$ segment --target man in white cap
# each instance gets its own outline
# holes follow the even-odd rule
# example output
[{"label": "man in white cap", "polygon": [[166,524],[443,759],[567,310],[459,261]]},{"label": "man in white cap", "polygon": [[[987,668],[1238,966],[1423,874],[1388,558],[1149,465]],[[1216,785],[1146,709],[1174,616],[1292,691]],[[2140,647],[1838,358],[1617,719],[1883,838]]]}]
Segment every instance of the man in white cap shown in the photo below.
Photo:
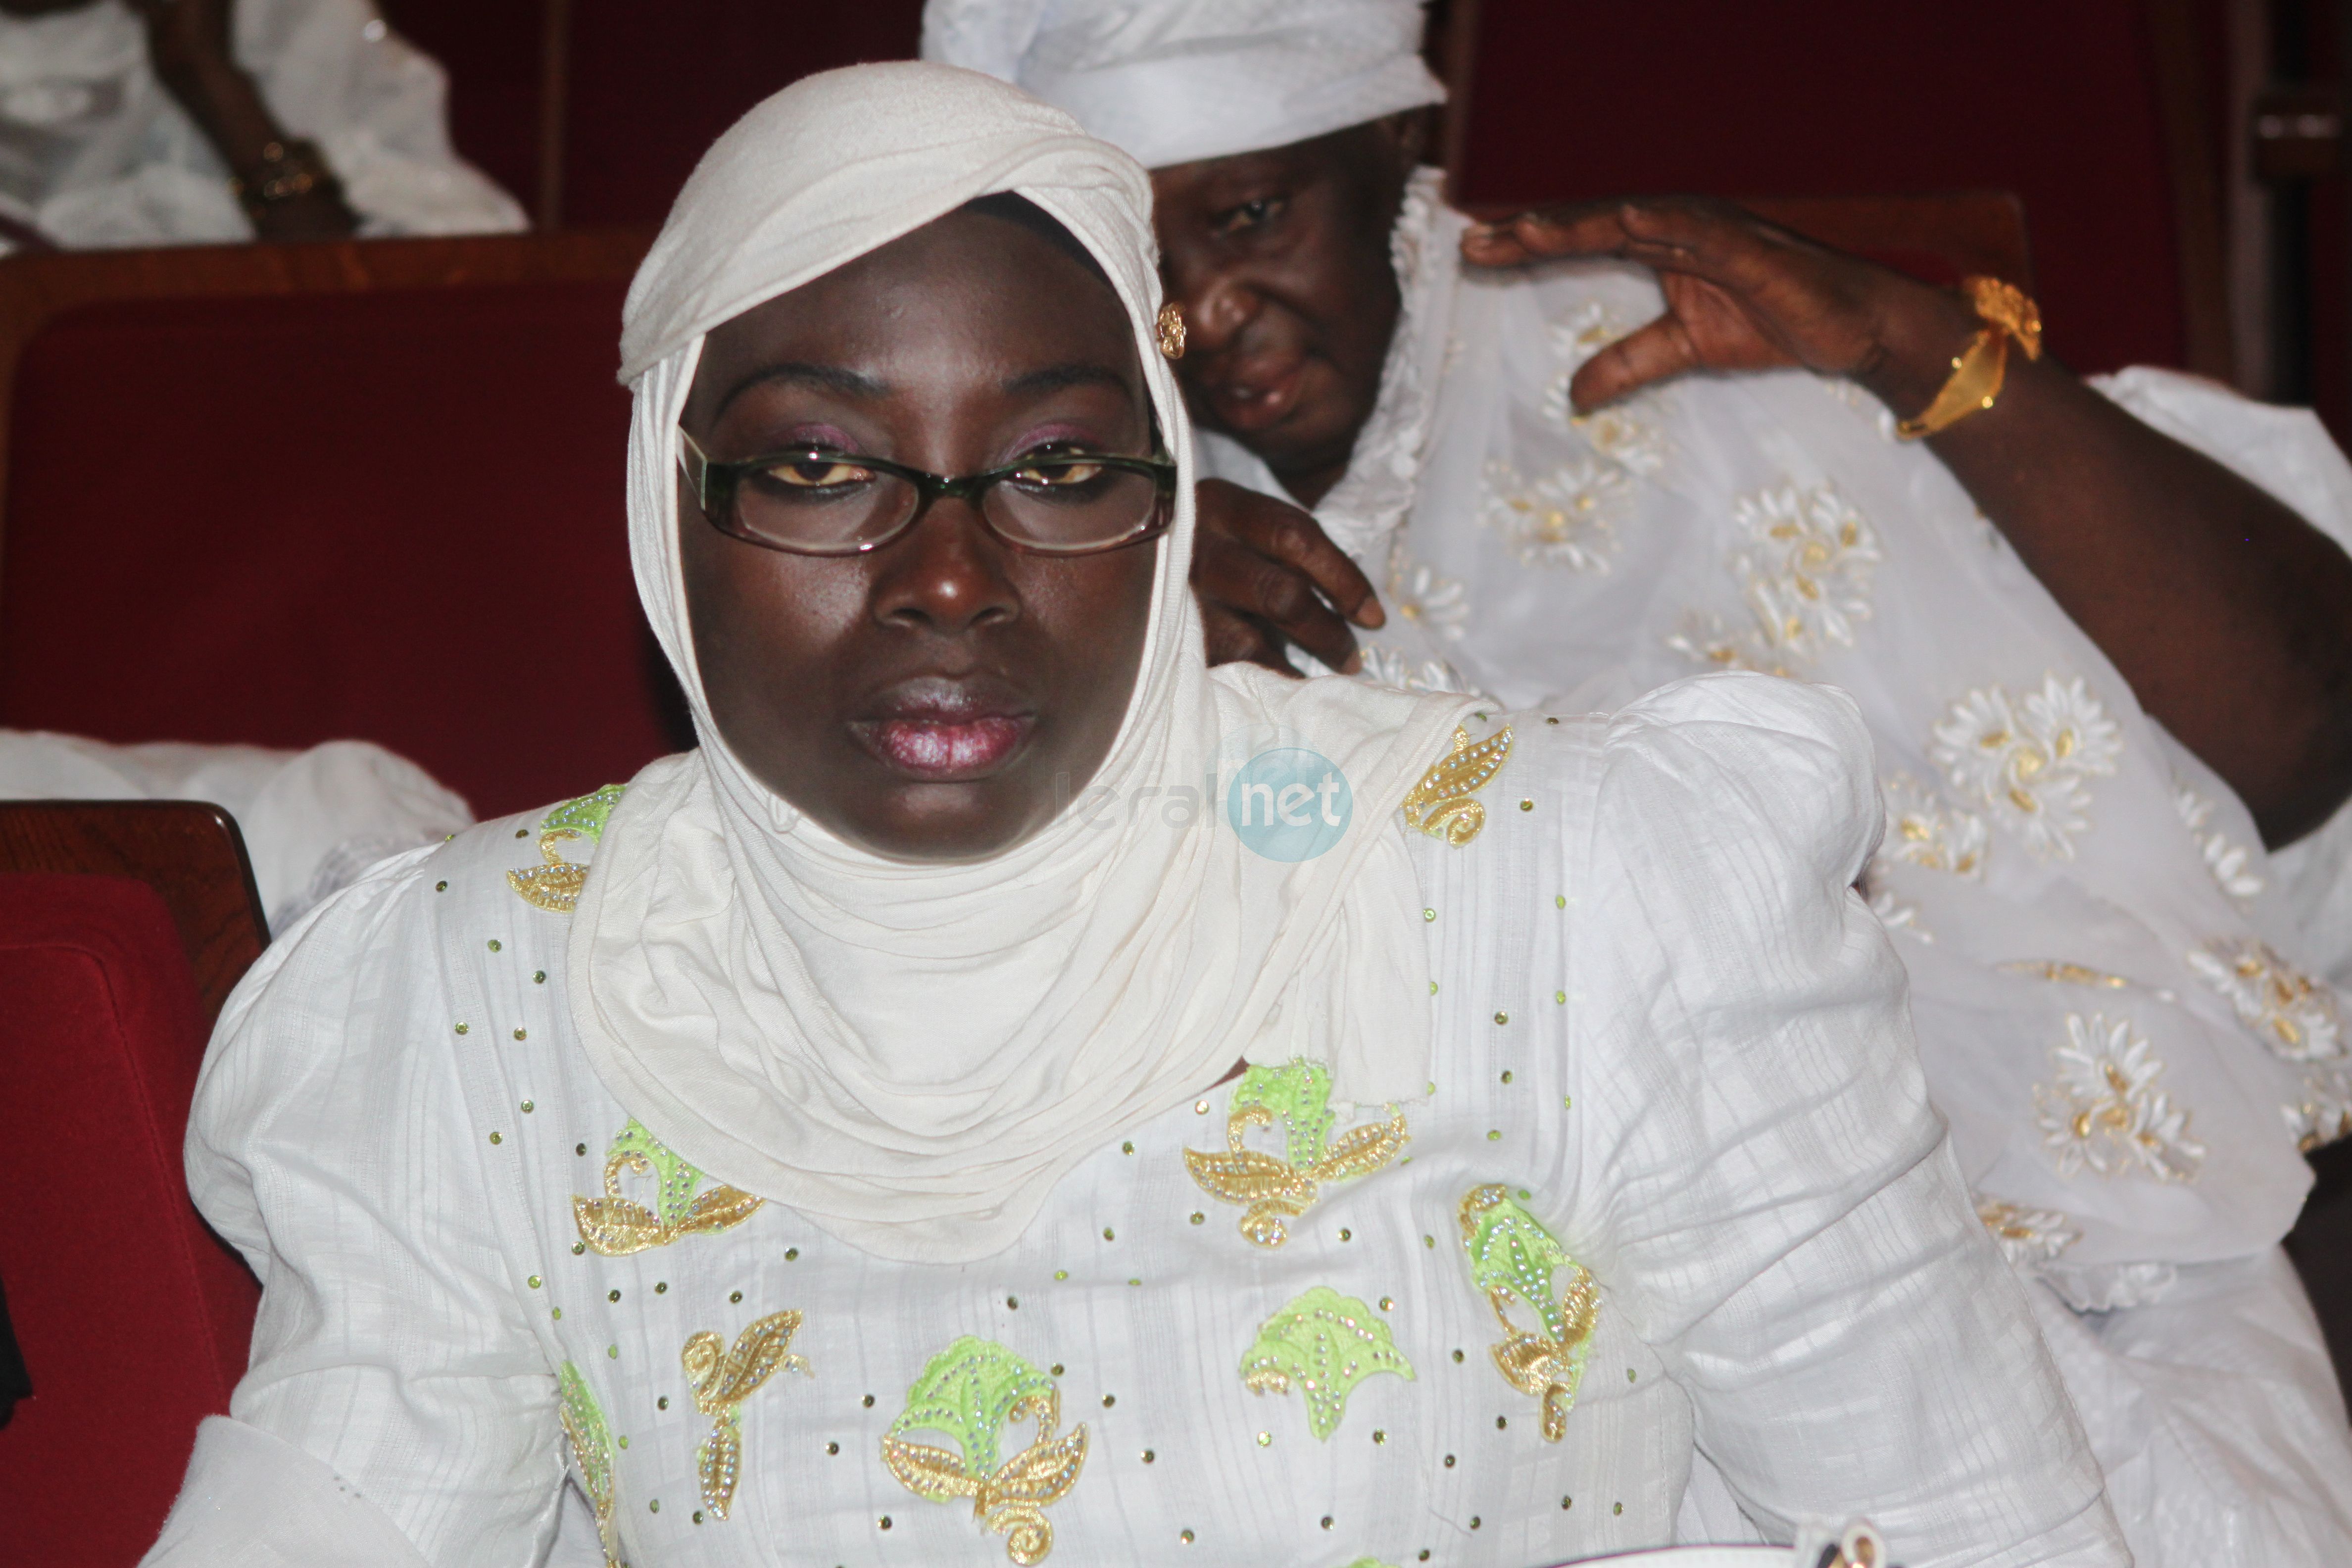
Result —
[{"label": "man in white cap", "polygon": [[1413,113],[1443,94],[1420,60],[1417,0],[932,0],[925,53],[1012,79],[1152,167],[1163,270],[1190,332],[1182,371],[1206,448],[1195,572],[1214,657],[1356,669],[1389,684],[1486,691],[1505,704],[1599,710],[1698,668],[1746,668],[1841,685],[1859,700],[1878,748],[1889,829],[1862,890],[1904,941],[1926,1065],[1988,1225],[2025,1275],[2143,1564],[2352,1562],[2352,1435],[2316,1324],[2278,1247],[2310,1183],[2300,1151],[2352,1131],[2352,1045],[2327,976],[2351,972],[2352,617],[2352,470],[2308,414],[2260,407],[2202,382],[2145,368],[2085,384],[2042,356],[2032,301],[1989,279],[1951,294],[1803,240],[1725,205],[1683,200],[1592,204],[1481,226],[1444,207]]}]

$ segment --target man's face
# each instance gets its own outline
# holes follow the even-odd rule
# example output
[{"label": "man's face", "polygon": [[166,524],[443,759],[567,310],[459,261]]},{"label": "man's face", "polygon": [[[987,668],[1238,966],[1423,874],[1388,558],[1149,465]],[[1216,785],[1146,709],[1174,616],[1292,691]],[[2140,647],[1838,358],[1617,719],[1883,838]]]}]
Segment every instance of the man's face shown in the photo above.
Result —
[{"label": "man's face", "polygon": [[1189,331],[1188,353],[1178,367],[1193,415],[1205,426],[1230,435],[1258,454],[1295,494],[1312,504],[1343,473],[1355,437],[1373,407],[1400,302],[1388,243],[1403,187],[1419,153],[1418,118],[1401,115],[1276,149],[1166,167],[1151,173],[1167,294],[1182,305]]}]

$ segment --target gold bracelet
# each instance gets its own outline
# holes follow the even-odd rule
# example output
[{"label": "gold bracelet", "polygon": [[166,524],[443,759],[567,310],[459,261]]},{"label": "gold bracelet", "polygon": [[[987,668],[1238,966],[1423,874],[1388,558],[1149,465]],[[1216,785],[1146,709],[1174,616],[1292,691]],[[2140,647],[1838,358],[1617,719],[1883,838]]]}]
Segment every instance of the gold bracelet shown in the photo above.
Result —
[{"label": "gold bracelet", "polygon": [[1934,435],[1977,411],[1993,408],[2004,384],[2009,347],[2013,340],[2032,361],[2041,357],[2042,323],[2036,304],[2016,287],[1990,277],[1970,276],[1962,282],[1977,315],[1986,323],[1959,355],[1951,360],[1952,373],[1929,406],[1915,418],[1897,423],[1897,435],[1911,441]]}]

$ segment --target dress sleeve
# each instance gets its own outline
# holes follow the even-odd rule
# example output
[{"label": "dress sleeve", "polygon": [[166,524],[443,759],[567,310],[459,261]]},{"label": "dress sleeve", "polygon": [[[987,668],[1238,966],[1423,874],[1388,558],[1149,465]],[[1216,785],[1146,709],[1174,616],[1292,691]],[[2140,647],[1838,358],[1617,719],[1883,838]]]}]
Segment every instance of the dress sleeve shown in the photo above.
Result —
[{"label": "dress sleeve", "polygon": [[[446,1022],[427,1024],[443,987],[431,922],[423,916],[415,854],[391,863],[328,903],[273,948],[231,999],[210,1047],[191,1118],[185,1158],[192,1194],[207,1220],[241,1251],[264,1285],[248,1370],[233,1394],[230,1421],[209,1423],[172,1519],[147,1563],[188,1568],[281,1561],[405,1568],[416,1563],[486,1568],[539,1563],[554,1536],[563,1477],[556,1379],[520,1309],[496,1230],[495,1194],[479,1157]],[[332,1531],[336,1551],[318,1556],[322,1519],[362,1520]]]},{"label": "dress sleeve", "polygon": [[1570,881],[1591,903],[1569,963],[1587,1005],[1578,1040],[1580,1122],[1576,1229],[1612,1301],[1692,1399],[1696,1443],[1765,1532],[1785,1542],[1806,1519],[1872,1517],[1898,1560],[1913,1565],[2128,1563],[2096,1467],[2019,1285],[1976,1217],[1916,1061],[1902,963],[1852,885],[1875,846],[1881,816],[1869,738],[1850,700],[1827,689],[1734,674],[1666,687],[1616,716],[1602,741],[1590,838],[1569,847]]}]

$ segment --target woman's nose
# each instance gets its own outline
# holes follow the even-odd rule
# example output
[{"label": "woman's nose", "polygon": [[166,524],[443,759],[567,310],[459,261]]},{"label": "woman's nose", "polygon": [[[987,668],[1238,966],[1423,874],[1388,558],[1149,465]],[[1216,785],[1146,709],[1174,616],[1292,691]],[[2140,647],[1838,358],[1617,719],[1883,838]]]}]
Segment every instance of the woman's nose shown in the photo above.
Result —
[{"label": "woman's nose", "polygon": [[971,501],[943,497],[933,504],[908,533],[882,549],[871,597],[871,615],[884,626],[951,637],[1019,617],[1020,601],[1007,571],[1009,548],[989,534]]},{"label": "woman's nose", "polygon": [[1209,271],[1185,281],[1192,286],[1179,289],[1178,295],[1186,321],[1189,351],[1213,356],[1232,345],[1258,311],[1260,301],[1255,291],[1238,279],[1225,273]]}]

